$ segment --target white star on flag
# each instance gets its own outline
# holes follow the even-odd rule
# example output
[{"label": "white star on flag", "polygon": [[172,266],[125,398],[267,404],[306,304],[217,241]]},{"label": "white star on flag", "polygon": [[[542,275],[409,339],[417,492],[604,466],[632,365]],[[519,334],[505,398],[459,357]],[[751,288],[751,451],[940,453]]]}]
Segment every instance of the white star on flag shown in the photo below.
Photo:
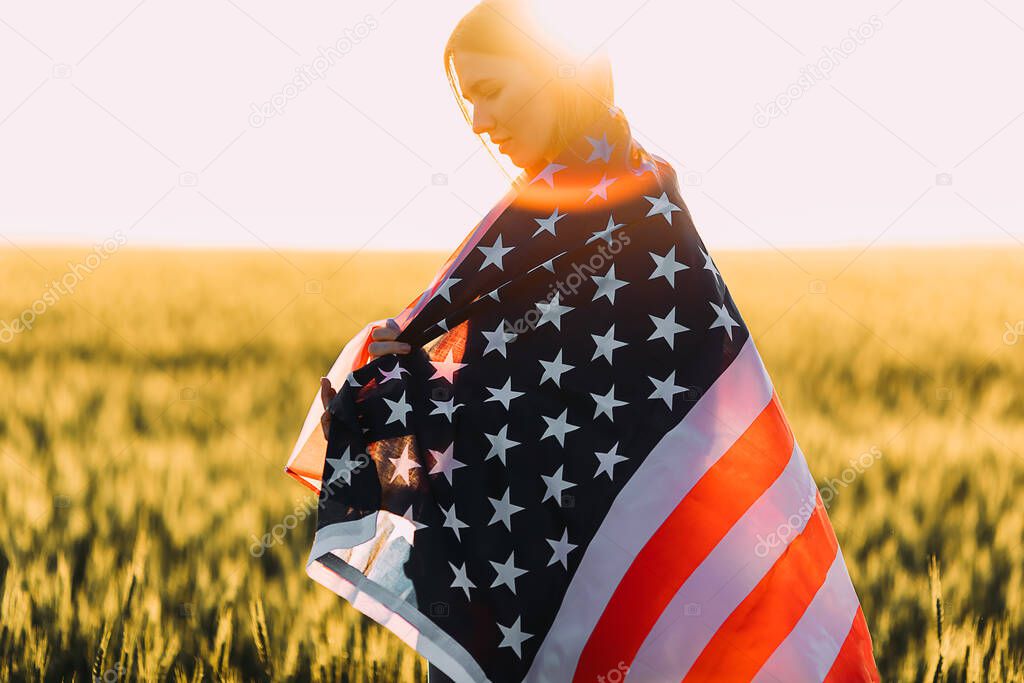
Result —
[{"label": "white star on flag", "polygon": [[679,207],[674,204],[668,199],[667,192],[663,192],[660,197],[656,197],[644,196],[648,201],[652,202],[652,207],[646,217],[649,217],[656,215],[662,215],[671,226],[672,222],[672,211],[682,211]]},{"label": "white star on flag", "polygon": [[396,365],[392,370],[388,371],[379,368],[381,375],[380,385],[392,379],[401,379],[401,374],[409,374],[409,372],[406,368],[402,367],[400,361],[396,359]]},{"label": "white star on flag", "polygon": [[524,394],[524,392],[515,391],[511,389],[511,379],[508,379],[503,387],[498,389],[488,387],[484,387],[492,394],[490,398],[486,398],[484,402],[497,401],[502,403],[506,410],[509,409],[509,405],[511,400]]},{"label": "white star on flag", "polygon": [[665,256],[660,256],[649,251],[649,254],[655,262],[656,266],[649,279],[654,279],[658,277],[664,277],[674,289],[675,285],[675,273],[689,268],[688,266],[675,260],[675,246],[672,246]]},{"label": "white star on flag", "polygon": [[521,657],[521,646],[524,641],[533,637],[533,634],[523,632],[520,628],[520,617],[517,617],[514,623],[509,627],[498,624],[499,629],[502,631],[502,640],[498,647],[509,647],[513,649],[517,656]]},{"label": "white star on flag", "polygon": [[562,473],[564,465],[560,465],[553,475],[540,475],[546,487],[546,491],[544,496],[541,501],[542,503],[549,498],[554,498],[555,501],[561,508],[562,504],[562,495],[566,489],[577,485],[564,479]]},{"label": "white star on flag", "polygon": [[507,435],[508,426],[504,425],[499,431],[497,435],[485,434],[486,438],[491,442],[491,448],[484,460],[497,456],[502,463],[506,465],[506,454],[508,449],[521,444],[508,438]]},{"label": "white star on flag", "polygon": [[455,504],[454,501],[449,509],[445,510],[443,506],[440,506],[445,516],[445,520],[442,525],[443,527],[450,528],[454,531],[457,539],[461,542],[460,529],[468,528],[468,525],[459,520],[456,516]]},{"label": "white star on flag", "polygon": [[547,564],[548,567],[556,562],[561,562],[564,568],[568,569],[568,554],[578,546],[568,542],[567,534],[567,530],[563,530],[562,536],[560,540],[550,539],[545,539],[552,547],[552,555]]},{"label": "white star on flag", "polygon": [[501,353],[502,357],[507,357],[506,349],[507,343],[514,340],[518,335],[507,330],[508,325],[503,319],[493,331],[482,330],[482,334],[488,343],[482,355],[485,356],[489,353],[496,350]]},{"label": "white star on flag", "polygon": [[559,220],[566,217],[567,214],[560,214],[557,206],[555,210],[547,219],[534,219],[540,227],[538,229],[533,235],[534,238],[542,232],[549,232],[553,235],[556,235],[556,225]]},{"label": "white star on flag", "polygon": [[593,150],[586,163],[591,163],[599,158],[605,163],[609,163],[611,155],[616,143],[609,144],[606,131],[600,140],[587,136],[585,136],[593,147]]},{"label": "white star on flag", "polygon": [[447,418],[449,422],[453,422],[453,416],[456,410],[461,407],[464,407],[464,404],[455,404],[455,398],[453,397],[447,401],[443,401],[432,399],[430,400],[435,404],[436,408],[430,413],[431,416],[438,415],[442,415]]},{"label": "white star on flag", "polygon": [[429,378],[430,380],[442,378],[446,379],[450,384],[454,384],[454,373],[467,365],[466,363],[462,363],[454,362],[452,349],[449,349],[446,357],[444,361],[435,361],[431,360],[430,363],[434,366],[435,370],[434,374]]},{"label": "white star on flag", "polygon": [[450,303],[451,303],[450,293],[451,287],[461,281],[461,278],[455,278],[449,277],[444,282],[437,290],[434,296],[440,296]]},{"label": "white star on flag", "polygon": [[708,253],[704,252],[702,248],[698,247],[698,248],[705,260],[704,269],[712,272],[716,277],[721,278],[721,274],[716,267]]},{"label": "white star on flag", "polygon": [[656,177],[660,178],[660,174],[656,162],[650,159],[646,159],[640,164],[639,168],[633,171],[634,175],[640,176],[648,172],[653,173]]},{"label": "white star on flag", "polygon": [[540,385],[549,380],[555,383],[555,385],[560,387],[560,383],[561,375],[574,367],[562,362],[562,351],[560,350],[553,361],[539,360],[544,370],[543,375],[540,381]]},{"label": "white star on flag", "polygon": [[559,305],[560,292],[556,292],[552,298],[550,303],[538,302],[535,306],[541,311],[542,315],[536,326],[538,329],[546,323],[552,323],[557,329],[561,330],[561,317],[566,313],[574,309],[571,307]]},{"label": "white star on flag", "polygon": [[503,270],[503,259],[506,254],[514,249],[514,247],[503,247],[502,241],[503,237],[499,235],[495,243],[490,247],[479,246],[478,249],[485,254],[485,260],[478,270],[483,271],[487,266],[492,264],[498,267],[499,270]]},{"label": "white star on flag", "polygon": [[410,504],[404,515],[400,518],[394,520],[395,531],[396,535],[404,538],[410,545],[414,545],[414,536],[416,531],[427,527],[427,525],[419,522],[414,519],[412,513],[412,505]]},{"label": "white star on flag", "polygon": [[530,273],[542,267],[552,273],[556,272],[554,271],[553,261],[568,252],[564,251],[554,256],[543,263],[528,270],[527,272]]},{"label": "white star on flag", "polygon": [[514,562],[514,551],[512,551],[505,562],[501,563],[490,561],[497,575],[494,581],[491,585],[492,588],[502,585],[508,586],[511,590],[513,594],[516,594],[515,579],[520,576],[527,573],[528,570],[515,567]]},{"label": "white star on flag", "polygon": [[676,310],[674,306],[664,318],[660,318],[649,314],[649,317],[656,327],[654,331],[647,340],[664,339],[668,344],[670,348],[674,350],[674,339],[675,335],[690,329],[675,322],[676,314]]},{"label": "white star on flag", "polygon": [[449,484],[453,484],[453,471],[466,465],[454,458],[454,442],[443,451],[428,449],[429,453],[434,456],[435,463],[428,474],[436,474],[443,473],[448,480]]},{"label": "white star on flag", "polygon": [[686,391],[686,387],[680,387],[675,384],[675,370],[673,370],[665,380],[660,380],[653,377],[647,377],[655,386],[655,391],[648,397],[651,399],[658,398],[663,399],[668,407],[672,410],[674,402],[674,396],[679,393]]},{"label": "white star on flag", "polygon": [[595,452],[598,462],[598,466],[594,476],[595,480],[602,472],[607,474],[610,480],[613,480],[613,467],[620,462],[627,460],[628,458],[617,453],[618,442],[608,452]]},{"label": "white star on flag", "polygon": [[596,404],[594,418],[603,413],[607,415],[610,419],[614,419],[612,413],[614,408],[628,404],[628,402],[618,400],[614,398],[614,386],[612,386],[607,394],[603,395],[595,393],[590,393]]},{"label": "white star on flag", "polygon": [[628,281],[618,280],[615,276],[615,264],[613,263],[604,277],[595,275],[591,277],[597,284],[597,289],[592,300],[596,301],[602,297],[607,297],[612,304],[614,304],[615,294],[617,290],[627,285]]},{"label": "white star on flag", "polygon": [[564,440],[567,433],[578,429],[578,426],[572,425],[567,422],[567,416],[568,408],[566,408],[559,417],[555,418],[545,416],[541,416],[548,425],[541,439],[542,440],[550,436],[555,436],[560,445],[564,446]]},{"label": "white star on flag", "polygon": [[616,230],[625,226],[625,224],[619,224],[615,223],[613,215],[610,215],[606,228],[600,231],[594,232],[590,238],[584,244],[588,244],[598,239],[604,239],[610,246],[613,241],[612,233]]},{"label": "white star on flag", "polygon": [[584,202],[585,205],[597,195],[603,199],[607,200],[607,190],[613,183],[617,181],[617,177],[609,179],[605,173],[602,180],[590,190],[590,194]]},{"label": "white star on flag", "polygon": [[730,339],[732,339],[732,327],[739,327],[739,323],[732,319],[725,305],[720,306],[712,302],[708,302],[716,312],[718,317],[712,324],[709,329],[713,329],[717,327],[724,327]]},{"label": "white star on flag", "polygon": [[619,341],[614,338],[614,330],[615,326],[614,323],[604,335],[591,334],[596,344],[595,352],[591,360],[595,360],[601,355],[610,363],[612,363],[612,357],[613,353],[616,349],[627,345],[627,343]]},{"label": "white star on flag", "polygon": [[554,174],[568,167],[567,166],[555,163],[550,163],[543,171],[530,181],[529,185],[531,185],[539,180],[543,180],[545,182],[552,188],[554,188]]},{"label": "white star on flag", "polygon": [[470,600],[469,588],[477,587],[468,578],[466,572],[465,563],[461,568],[457,568],[453,563],[449,562],[449,564],[455,576],[455,578],[450,587],[464,590],[467,600]]},{"label": "white star on flag", "polygon": [[410,484],[409,476],[412,469],[419,468],[420,464],[410,457],[409,446],[407,443],[400,457],[388,459],[393,463],[395,470],[391,477],[390,481],[393,482],[397,477],[401,476],[405,484]]},{"label": "white star on flag", "polygon": [[328,489],[339,479],[343,478],[346,484],[351,484],[351,474],[353,470],[360,466],[352,460],[350,454],[350,447],[346,447],[344,452],[339,458],[326,458],[326,462],[332,466],[332,475],[325,485]]},{"label": "white star on flag", "polygon": [[387,403],[390,410],[390,414],[389,418],[385,424],[389,424],[393,422],[400,421],[403,426],[406,426],[406,416],[412,409],[411,405],[406,402],[404,390],[401,398],[397,401],[385,398],[383,400]]},{"label": "white star on flag", "polygon": [[506,489],[506,492],[500,500],[487,497],[494,507],[494,514],[488,525],[489,526],[500,520],[510,532],[511,530],[511,515],[524,509],[523,507],[510,503],[510,489]]}]

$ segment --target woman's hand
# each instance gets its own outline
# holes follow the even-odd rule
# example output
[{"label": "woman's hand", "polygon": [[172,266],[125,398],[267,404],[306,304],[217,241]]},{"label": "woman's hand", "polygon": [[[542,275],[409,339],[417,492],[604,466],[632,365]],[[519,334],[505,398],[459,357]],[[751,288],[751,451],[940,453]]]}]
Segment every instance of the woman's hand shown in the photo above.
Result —
[{"label": "woman's hand", "polygon": [[[387,319],[387,326],[375,329],[370,337],[375,341],[368,346],[368,351],[371,357],[376,357],[391,354],[408,354],[411,350],[411,345],[394,341],[401,330],[398,325],[393,319]],[[320,421],[325,438],[329,438],[329,432],[331,415],[327,409],[330,401],[338,394],[327,377],[321,377],[321,399],[325,409]]]},{"label": "woman's hand", "polygon": [[381,327],[373,330],[371,337],[375,341],[368,346],[368,351],[371,357],[377,357],[392,354],[408,354],[411,350],[411,346],[406,343],[402,343],[394,341],[401,331],[397,323],[392,319],[387,319],[387,327]]},{"label": "woman's hand", "polygon": [[329,433],[331,414],[327,409],[328,405],[338,392],[332,387],[330,380],[326,377],[321,377],[321,397],[325,410],[320,421],[325,438],[329,438]]}]

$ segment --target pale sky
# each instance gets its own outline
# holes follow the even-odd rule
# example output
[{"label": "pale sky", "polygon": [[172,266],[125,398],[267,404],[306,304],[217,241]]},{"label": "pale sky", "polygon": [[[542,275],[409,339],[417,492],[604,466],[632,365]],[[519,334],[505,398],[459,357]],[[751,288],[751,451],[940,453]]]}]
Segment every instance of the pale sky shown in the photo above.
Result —
[{"label": "pale sky", "polygon": [[[20,246],[57,243],[94,244],[121,231],[132,245],[221,246],[312,249],[453,249],[502,193],[509,183],[462,119],[443,72],[441,54],[448,34],[471,0],[277,3],[233,0],[129,0],[94,3],[0,3],[0,236]],[[644,147],[674,164],[699,232],[710,247],[762,248],[954,243],[1024,245],[1024,88],[1020,88],[1020,65],[1024,63],[1024,6],[1005,0],[756,3],[619,0],[584,5],[613,59],[619,104]],[[295,75],[317,68],[318,55],[340,44],[342,49],[306,89],[282,94]],[[754,116],[789,90],[793,95],[786,115]],[[274,98],[280,106],[273,116],[254,120],[251,111]]]}]

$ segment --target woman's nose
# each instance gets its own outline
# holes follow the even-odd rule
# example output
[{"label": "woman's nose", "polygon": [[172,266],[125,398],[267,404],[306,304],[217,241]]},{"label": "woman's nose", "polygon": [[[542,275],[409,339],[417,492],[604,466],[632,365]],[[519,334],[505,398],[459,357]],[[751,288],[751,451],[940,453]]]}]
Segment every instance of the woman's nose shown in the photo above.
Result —
[{"label": "woman's nose", "polygon": [[487,114],[483,108],[479,107],[475,107],[473,113],[473,132],[479,135],[489,131],[493,129],[493,119]]}]

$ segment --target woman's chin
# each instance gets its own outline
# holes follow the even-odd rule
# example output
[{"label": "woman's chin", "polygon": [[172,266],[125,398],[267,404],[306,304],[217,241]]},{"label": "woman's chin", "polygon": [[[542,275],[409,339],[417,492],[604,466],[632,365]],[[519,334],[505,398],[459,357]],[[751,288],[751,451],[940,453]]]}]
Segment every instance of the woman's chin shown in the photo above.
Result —
[{"label": "woman's chin", "polygon": [[542,161],[540,158],[526,157],[516,154],[511,154],[507,155],[515,166],[523,170],[529,170],[539,165]]}]

